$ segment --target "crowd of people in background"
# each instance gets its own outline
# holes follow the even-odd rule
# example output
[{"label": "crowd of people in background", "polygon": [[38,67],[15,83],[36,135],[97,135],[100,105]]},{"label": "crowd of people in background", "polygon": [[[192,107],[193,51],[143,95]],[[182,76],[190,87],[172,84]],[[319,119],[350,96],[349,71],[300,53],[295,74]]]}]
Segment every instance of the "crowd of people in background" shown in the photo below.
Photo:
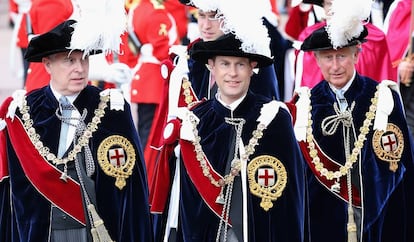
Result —
[{"label": "crowd of people in background", "polygon": [[[131,0],[125,0],[125,9],[128,14],[128,31],[122,36],[123,42],[121,55],[105,57],[109,65],[118,62],[128,65],[132,73],[131,85],[126,94],[133,104],[142,107],[133,116],[137,119],[141,116],[141,122],[136,121],[144,148],[146,149],[147,139],[154,131],[152,120],[156,118],[161,94],[153,94],[149,90],[156,90],[161,93],[163,79],[158,70],[161,63],[169,57],[169,50],[171,46],[190,44],[202,35],[196,26],[199,15],[196,8],[183,4],[178,0],[151,1]],[[297,88],[301,86],[313,87],[316,83],[310,83],[321,78],[321,74],[314,68],[303,68],[303,66],[315,66],[313,58],[295,47],[295,43],[301,42],[316,28],[324,23],[331,1],[295,0],[270,0],[271,7],[268,13],[264,12],[263,21],[268,27],[270,37],[272,35],[271,50],[275,60],[274,65],[277,78],[277,93],[275,98],[284,101],[289,100]],[[80,14],[75,1],[19,0],[9,0],[9,22],[15,33],[11,41],[12,46],[16,46],[11,51],[17,50],[23,54],[30,38],[37,34],[44,33],[63,20],[75,17]],[[398,3],[404,1],[374,0],[370,18],[366,21],[370,31],[368,41],[362,46],[368,50],[363,52],[357,67],[360,72],[377,80],[387,79],[396,81],[397,70],[395,57],[388,56],[396,50],[388,51],[386,45],[395,40],[386,37],[394,33],[387,35],[389,19]],[[35,64],[30,64],[22,58],[22,72],[21,78],[23,82],[23,87],[29,91],[47,84],[49,78],[42,68],[37,68]],[[105,76],[100,75],[91,77],[91,83],[102,88],[115,87],[105,82],[114,83],[113,79],[109,74]],[[151,16],[151,21],[146,17],[135,11],[142,11]],[[53,9],[66,9],[57,15]],[[149,82],[144,81],[148,75],[155,81]],[[410,12],[410,5],[403,9]],[[153,48],[148,49],[148,41]],[[32,85],[31,79],[37,80]],[[154,80],[157,75],[159,80]]]},{"label": "crowd of people in background", "polygon": [[[116,1],[106,0],[99,10],[94,10],[100,0],[9,0],[9,25],[12,30],[10,56],[21,59],[21,74],[15,78],[22,81],[23,92],[15,92],[0,108],[0,119],[6,123],[0,130],[0,205],[13,205],[0,211],[0,241],[20,241],[43,238],[47,241],[99,241],[85,230],[99,228],[88,205],[95,205],[109,231],[97,233],[119,241],[345,241],[353,242],[414,241],[414,212],[410,207],[414,199],[410,190],[414,183],[414,71],[414,18],[412,0],[224,0],[126,0],[119,11],[107,10]],[[17,146],[16,129],[28,132],[37,162],[53,162],[53,169],[45,169],[54,176],[62,172],[61,181],[74,176],[72,192],[82,192],[76,203],[86,205],[85,214],[74,215],[64,202],[50,193],[47,179],[39,179],[35,171],[28,174],[27,156]],[[116,52],[99,45],[111,41],[105,37],[106,28],[115,33],[124,22]],[[71,143],[65,146],[66,153],[52,156],[60,144],[64,124],[72,126]],[[74,89],[59,87],[59,81],[77,71],[83,84]],[[97,35],[74,36],[87,20],[93,22]],[[73,117],[65,119],[60,96],[67,96]],[[115,13],[100,23],[87,16],[90,12]],[[38,213],[26,207],[30,196],[35,197],[43,210]],[[100,116],[102,105],[111,105],[101,124],[90,115]],[[91,49],[72,43],[79,38],[95,43]],[[22,128],[12,123],[14,115],[25,122]],[[107,195],[118,209],[110,210],[107,201],[102,201]],[[93,141],[76,146],[85,136]],[[54,129],[54,133],[46,131],[45,123]],[[25,219],[32,219],[36,222],[26,226]],[[29,190],[27,194],[17,190],[22,187]],[[17,205],[26,208],[13,213]],[[41,229],[36,220],[41,220],[45,227]],[[70,224],[66,220],[66,212],[71,218]],[[114,19],[117,13],[125,18]],[[93,130],[94,134],[82,133]]]}]

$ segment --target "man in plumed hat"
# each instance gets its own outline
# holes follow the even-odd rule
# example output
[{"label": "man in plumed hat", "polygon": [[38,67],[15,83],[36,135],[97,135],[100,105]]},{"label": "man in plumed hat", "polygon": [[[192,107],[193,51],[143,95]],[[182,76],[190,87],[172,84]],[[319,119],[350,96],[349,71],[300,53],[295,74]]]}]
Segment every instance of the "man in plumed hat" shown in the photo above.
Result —
[{"label": "man in plumed hat", "polygon": [[[151,212],[154,218],[154,232],[156,241],[161,241],[165,240],[174,241],[178,218],[178,207],[179,193],[168,191],[175,191],[179,186],[179,180],[180,174],[177,172],[179,159],[174,153],[174,149],[177,145],[177,140],[174,139],[170,142],[166,142],[164,130],[170,129],[165,127],[171,125],[171,120],[176,118],[171,108],[176,106],[185,107],[198,99],[198,97],[210,99],[216,91],[217,87],[204,63],[199,63],[189,58],[188,52],[192,47],[194,43],[201,41],[213,41],[224,34],[220,27],[222,21],[216,17],[219,1],[215,0],[206,1],[202,0],[180,0],[180,3],[191,8],[190,12],[196,22],[197,29],[189,28],[188,36],[197,36],[196,39],[190,38],[192,42],[186,46],[174,46],[170,48],[170,58],[164,61],[163,67],[169,67],[171,75],[165,75],[165,94],[160,105],[159,114],[155,122],[154,129],[149,138],[150,148],[148,154],[145,158],[147,165],[147,170],[150,195]],[[190,93],[183,103],[175,98],[184,100],[183,89],[184,84],[189,86],[185,91]],[[181,74],[188,75],[187,82],[182,78]]]},{"label": "man in plumed hat", "polygon": [[[239,25],[242,29],[246,24],[253,25],[258,24],[250,20],[258,11],[260,14],[260,25],[266,26],[271,39],[269,46],[271,51],[280,57],[282,54],[277,51],[285,48],[284,42],[280,34],[274,28],[272,19],[276,20],[276,16],[271,13],[271,6],[269,0],[264,0],[256,1],[254,7],[250,1],[237,1],[237,0],[222,2],[219,0],[180,0],[180,3],[193,7],[193,15],[197,17],[198,37],[187,46],[173,46],[170,50],[170,59],[164,61],[169,64],[170,72],[175,74],[165,75],[169,85],[168,90],[169,94],[165,96],[160,109],[162,113],[157,121],[158,123],[157,127],[164,127],[166,122],[167,116],[175,116],[166,108],[169,106],[177,106],[181,105],[186,106],[197,100],[208,99],[213,98],[217,91],[217,85],[214,78],[206,67],[205,63],[201,63],[194,60],[189,56],[195,43],[202,41],[211,41],[215,40],[224,34],[223,29],[223,25]],[[278,83],[278,77],[274,66],[270,65],[262,68],[257,68],[252,77],[252,83],[250,87],[253,92],[276,100],[280,99]],[[163,129],[155,129],[150,141],[153,154],[146,159],[149,177],[153,177],[151,173],[153,169],[148,169],[155,166],[157,155],[161,149],[163,140],[159,138],[162,134]],[[177,100],[167,100],[172,96],[184,96],[180,86],[175,85],[178,81],[172,78],[179,76],[178,82],[182,81],[181,74],[186,74],[188,81],[183,85],[190,85],[191,92],[194,98],[187,98],[186,101],[177,105]],[[234,12],[234,6],[236,3],[242,8]],[[274,61],[273,64],[281,68],[279,64]],[[149,180],[150,186],[153,182],[154,179]],[[239,15],[236,19],[234,15]]]},{"label": "man in plumed hat", "polygon": [[[181,2],[197,8],[197,21],[200,38],[193,41],[187,48],[179,49],[172,49],[175,66],[169,77],[169,94],[165,101],[165,114],[158,127],[166,127],[158,130],[158,139],[153,139],[154,153],[154,162],[146,159],[147,163],[156,164],[153,179],[149,181],[150,185],[150,192],[151,212],[156,215],[158,221],[163,220],[166,225],[156,226],[155,233],[164,237],[174,237],[174,229],[180,216],[178,210],[179,193],[175,191],[179,188],[180,173],[176,171],[180,160],[178,153],[173,151],[178,149],[175,128],[172,133],[170,128],[176,124],[177,113],[175,109],[190,106],[199,99],[213,99],[218,89],[218,85],[214,76],[206,66],[206,62],[193,59],[190,54],[197,43],[217,40],[221,36],[223,36],[227,28],[222,26],[246,29],[251,31],[253,26],[257,26],[258,30],[262,30],[270,25],[269,20],[264,20],[264,14],[271,11],[270,2],[266,0],[253,2],[249,1],[226,1],[182,0]],[[259,72],[252,73],[250,90],[258,95],[263,95],[270,99],[279,99],[277,80],[272,64],[257,68]],[[265,36],[260,35],[265,41],[264,45],[269,51],[269,43],[272,47],[272,38],[268,39],[271,34],[267,28]],[[235,3],[240,7],[237,12],[234,8]],[[233,32],[243,32],[238,29]]]},{"label": "man in plumed hat", "polygon": [[179,168],[181,176],[179,220],[177,236],[179,241],[303,241],[304,205],[304,191],[303,162],[293,131],[291,118],[283,103],[252,93],[249,88],[254,68],[260,68],[273,64],[266,41],[256,43],[255,38],[266,40],[267,31],[263,25],[263,29],[255,28],[255,36],[241,38],[231,33],[226,34],[214,41],[198,42],[193,47],[191,56],[194,60],[207,64],[218,85],[218,92],[213,98],[196,104],[191,110],[184,108],[179,116],[182,122],[179,141],[182,161]]},{"label": "man in plumed hat", "polygon": [[[368,31],[367,41],[360,46],[362,50],[359,55],[359,60],[356,66],[358,72],[377,81],[388,80],[392,80],[396,81],[394,77],[395,71],[392,66],[389,50],[384,32],[368,21],[372,7],[372,0],[364,0],[360,1],[352,0],[340,10],[343,13],[351,12],[356,16],[364,16],[365,26]],[[304,52],[298,49],[295,53],[295,74],[294,81],[295,89],[305,86],[311,88],[315,86],[323,77],[311,53]],[[326,24],[326,20],[329,19],[332,12],[331,8],[332,4],[335,0],[305,0],[304,2],[313,4],[318,6],[323,7],[325,16],[324,19],[303,29],[300,33],[297,40],[302,43],[312,32]],[[339,0],[336,2],[347,2],[343,0]]]},{"label": "man in plumed hat", "polygon": [[[385,80],[380,83],[358,73],[355,68],[361,45],[367,36],[367,29],[361,21],[347,22],[337,22],[333,19],[326,25],[315,30],[302,44],[301,49],[313,53],[324,79],[310,90],[306,88],[299,89],[299,98],[296,103],[295,124],[295,132],[307,164],[306,172],[308,197],[307,220],[306,227],[309,232],[306,236],[308,241],[326,242],[331,241],[413,241],[414,210],[412,205],[414,201],[413,190],[414,178],[413,147],[408,130],[400,97],[394,82]],[[333,8],[339,7],[334,0]],[[344,23],[350,28],[342,28]]]},{"label": "man in plumed hat", "polygon": [[[225,4],[220,1],[188,0],[179,0],[182,3],[196,8],[197,23],[198,25],[199,37],[188,45],[188,51],[190,52],[193,45],[200,41],[209,41],[214,40],[224,34],[221,28],[224,21],[230,21],[237,12],[229,6],[235,6],[231,3],[238,3],[241,8],[245,8],[246,3],[234,1]],[[188,62],[190,71],[189,74],[190,81],[196,94],[199,99],[210,98],[214,95],[218,86],[214,84],[214,80],[203,64],[200,64],[189,58]],[[260,85],[254,82],[252,86],[252,90],[257,93],[274,99],[279,100],[280,98],[277,73],[271,67],[273,66],[268,66],[255,73],[253,80],[265,80],[265,85]],[[271,6],[268,0],[261,0],[256,2],[257,6],[248,5],[252,15],[258,9],[261,15],[263,24],[268,28],[269,34],[272,38],[270,44],[271,50],[281,48],[284,43],[274,31],[276,19],[276,16],[271,13]],[[241,25],[249,23],[250,16],[245,16],[245,21],[237,23]],[[244,16],[244,9],[239,9],[240,16]],[[274,53],[275,56],[280,53]]]},{"label": "man in plumed hat", "polygon": [[0,112],[2,127],[0,144],[1,148],[0,169],[0,241],[126,241],[152,241],[152,232],[148,204],[148,194],[145,170],[140,142],[130,112],[130,107],[118,90],[101,90],[93,86],[88,86],[89,55],[104,51],[100,49],[83,49],[72,45],[77,22],[73,20],[67,20],[57,26],[50,31],[33,38],[30,42],[25,57],[30,62],[42,63],[52,78],[49,85],[29,93],[19,89],[1,105]]}]

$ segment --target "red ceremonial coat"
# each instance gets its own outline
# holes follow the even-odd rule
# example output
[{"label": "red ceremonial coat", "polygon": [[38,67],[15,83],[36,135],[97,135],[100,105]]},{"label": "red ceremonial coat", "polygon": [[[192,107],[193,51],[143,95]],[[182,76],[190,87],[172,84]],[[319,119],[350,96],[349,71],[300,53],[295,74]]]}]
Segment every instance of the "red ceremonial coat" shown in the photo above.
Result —
[{"label": "red ceremonial coat", "polygon": [[13,13],[17,14],[18,12],[18,6],[14,0],[10,0],[8,1],[9,3],[9,18],[11,21],[11,16]]},{"label": "red ceremonial coat", "polygon": [[188,22],[189,18],[187,16],[187,10],[188,6],[182,4],[178,1],[174,0],[168,0],[164,2],[164,3],[166,10],[173,16],[176,23],[179,39],[181,40],[186,37],[187,33]]},{"label": "red ceremonial coat", "polygon": [[312,8],[311,8],[307,11],[303,11],[301,10],[299,5],[296,6],[291,8],[289,12],[288,18],[285,25],[285,33],[290,37],[296,41],[299,37],[300,33],[308,26],[309,14],[311,12]]},{"label": "red ceremonial coat", "polygon": [[138,59],[136,70],[131,86],[131,101],[137,103],[152,103],[156,104],[160,103],[161,97],[163,92],[164,80],[161,75],[160,69],[161,65],[161,61],[167,59],[169,55],[169,50],[170,46],[177,43],[178,39],[178,35],[174,19],[165,9],[163,5],[155,3],[155,1],[146,0],[142,0],[140,4],[133,9],[128,12],[133,14],[132,19],[132,26],[134,31],[142,45]]},{"label": "red ceremonial coat", "polygon": [[[137,62],[137,55],[133,53],[128,43],[128,40],[129,36],[128,32],[123,32],[125,33],[121,35],[122,44],[120,46],[120,52],[117,56],[119,62],[126,64],[131,68],[134,68]],[[125,0],[125,9],[127,13],[129,12],[130,8],[133,8],[138,0]]]},{"label": "red ceremonial coat", "polygon": [[137,55],[134,54],[131,50],[128,44],[128,34],[126,31],[122,36],[121,34],[122,43],[120,46],[120,52],[117,57],[118,57],[118,61],[122,63],[127,64],[130,68],[134,68],[137,62]]}]

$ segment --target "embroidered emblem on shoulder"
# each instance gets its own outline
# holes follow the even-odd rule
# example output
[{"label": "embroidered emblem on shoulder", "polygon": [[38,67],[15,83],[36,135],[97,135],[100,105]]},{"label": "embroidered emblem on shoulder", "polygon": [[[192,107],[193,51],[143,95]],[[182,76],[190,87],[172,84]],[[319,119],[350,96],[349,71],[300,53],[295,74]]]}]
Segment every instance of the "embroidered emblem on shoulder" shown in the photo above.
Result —
[{"label": "embroidered emblem on shoulder", "polygon": [[389,169],[394,172],[398,169],[398,163],[402,155],[404,147],[404,139],[402,131],[394,124],[388,123],[386,131],[382,131],[378,130],[374,132],[372,143],[376,156],[380,159],[384,161],[389,162]]},{"label": "embroidered emblem on shoulder", "polygon": [[276,201],[281,195],[286,186],[287,180],[287,173],[285,168],[281,161],[274,157],[267,155],[263,155],[254,158],[248,165],[247,169],[250,192],[255,195],[263,199],[259,205],[266,211],[273,207],[273,201]]},{"label": "embroidered emblem on shoulder", "polygon": [[102,169],[106,175],[116,178],[115,184],[121,191],[126,184],[126,180],[132,173],[133,168],[135,164],[136,158],[134,147],[130,141],[124,137],[117,135],[112,135],[103,140],[99,146],[97,154],[99,164]]}]

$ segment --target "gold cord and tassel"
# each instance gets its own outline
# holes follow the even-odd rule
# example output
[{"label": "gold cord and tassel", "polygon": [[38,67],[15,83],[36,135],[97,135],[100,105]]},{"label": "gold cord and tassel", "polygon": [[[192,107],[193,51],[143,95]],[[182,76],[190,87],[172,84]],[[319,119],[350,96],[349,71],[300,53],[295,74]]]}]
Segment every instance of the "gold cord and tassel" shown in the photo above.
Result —
[{"label": "gold cord and tassel", "polygon": [[[358,242],[357,229],[357,225],[355,222],[353,206],[352,181],[352,176],[351,171],[355,163],[361,160],[361,158],[358,154],[363,146],[364,139],[369,130],[368,128],[371,124],[372,118],[375,116],[367,115],[367,120],[364,121],[364,129],[360,129],[361,133],[357,139],[356,132],[353,121],[352,112],[356,103],[354,101],[349,109],[348,106],[344,112],[340,110],[337,103],[334,104],[335,115],[329,116],[323,120],[321,125],[324,136],[333,135],[336,131],[341,121],[342,123],[342,129],[345,157],[345,165],[341,167],[338,172],[328,171],[329,172],[336,175],[326,176],[330,181],[335,178],[339,181],[340,178],[346,174],[348,197],[348,205],[347,242]],[[338,182],[333,185],[331,189],[337,191],[341,190]],[[358,140],[354,143],[355,147],[351,150],[351,139]],[[377,103],[374,100],[370,108],[376,110],[376,106],[371,107]],[[307,130],[308,135],[312,135],[312,130]],[[313,137],[308,138],[312,143]],[[314,160],[318,156],[313,156]],[[375,95],[377,97],[378,90]],[[321,164],[318,160],[319,165]],[[315,165],[318,164],[314,162]]]},{"label": "gold cord and tassel", "polygon": [[348,222],[347,224],[348,240],[346,241],[351,242],[357,242],[357,227],[354,218],[354,212],[352,206],[352,204],[349,204],[348,209]]},{"label": "gold cord and tassel", "polygon": [[352,192],[351,173],[352,172],[348,171],[347,178],[348,199],[348,221],[347,226],[348,242],[358,242],[357,231],[357,226],[355,222],[353,205],[352,200],[353,197]]},{"label": "gold cord and tassel", "polygon": [[89,204],[88,206],[88,210],[90,214],[92,219],[91,224],[91,232],[93,240],[93,242],[114,242],[111,238],[105,226],[103,221],[99,216],[93,204]]}]

